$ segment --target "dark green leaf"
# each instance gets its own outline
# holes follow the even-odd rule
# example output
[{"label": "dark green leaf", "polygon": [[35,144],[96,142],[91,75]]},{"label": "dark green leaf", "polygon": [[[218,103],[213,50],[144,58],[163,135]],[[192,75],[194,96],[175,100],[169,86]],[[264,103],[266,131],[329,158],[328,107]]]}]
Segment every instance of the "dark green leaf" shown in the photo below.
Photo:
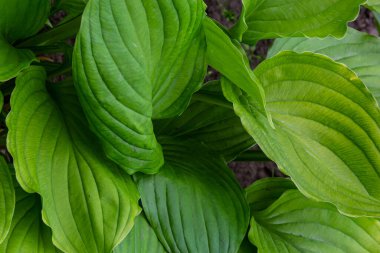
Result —
[{"label": "dark green leaf", "polygon": [[144,215],[139,215],[135,220],[135,224],[132,230],[124,240],[114,251],[114,253],[164,253],[166,252],[160,241],[158,239],[154,231],[146,219]]},{"label": "dark green leaf", "polygon": [[254,138],[269,158],[276,162],[283,171],[290,176],[302,193],[317,200],[329,202],[335,204],[342,213],[354,216],[367,216],[380,217],[380,111],[375,100],[368,90],[355,74],[345,66],[319,54],[307,53],[299,54],[292,52],[283,52],[278,55],[265,61],[254,72],[261,81],[266,92],[268,109],[272,115],[276,129],[271,128],[264,117],[253,109],[254,99],[232,85],[226,79],[222,83],[224,92],[227,98],[234,103],[235,111],[241,118],[243,124],[247,130]]},{"label": "dark green leaf", "polygon": [[272,57],[279,52],[285,50],[290,50],[300,52],[310,51],[326,55],[337,61],[346,65],[355,72],[358,76],[370,90],[379,103],[380,101],[380,39],[377,37],[369,35],[366,33],[359,32],[351,28],[350,28],[344,39],[339,40],[331,37],[323,39],[299,38],[287,38],[277,39],[268,54],[268,57]]},{"label": "dark green leaf", "polygon": [[130,177],[111,162],[105,158],[99,144],[89,130],[74,89],[72,83],[53,84],[48,92],[45,86],[46,75],[44,69],[39,67],[31,67],[16,78],[16,86],[11,98],[11,112],[6,120],[9,129],[8,138],[8,148],[13,157],[17,177],[23,188],[30,192],[36,191],[43,197],[43,215],[45,222],[53,229],[53,241],[57,247],[66,252],[79,252],[84,253],[109,252],[124,239],[133,226],[133,221],[140,211],[138,204],[139,195],[135,186]]},{"label": "dark green leaf", "polygon": [[158,136],[173,136],[186,140],[195,140],[207,146],[209,150],[214,151],[224,157],[226,161],[230,161],[243,151],[254,145],[254,140],[246,131],[242,126],[240,118],[235,115],[231,103],[224,98],[220,86],[220,82],[206,84],[202,90],[195,94],[187,110],[180,116],[173,118],[155,122],[155,131]]},{"label": "dark green leaf", "polygon": [[172,117],[184,111],[193,93],[200,88],[206,70],[205,55],[206,48],[202,25],[204,14],[203,0],[186,1],[180,0],[146,1],[130,1],[124,0],[106,1],[94,0],[89,2],[83,15],[81,28],[76,43],[73,71],[82,105],[95,133],[101,140],[107,156],[117,163],[126,171],[131,174],[139,171],[152,174],[157,172],[163,163],[162,151],[154,135],[152,119]]},{"label": "dark green leaf", "polygon": [[9,1],[7,0],[0,0],[0,8],[1,12],[0,19],[0,82],[8,80],[18,75],[21,71],[29,66],[36,59],[34,55],[31,51],[23,49],[18,50],[12,47],[13,43],[18,40],[24,39],[38,32],[47,20],[50,8],[50,0],[36,0],[32,1],[16,0]]},{"label": "dark green leaf", "polygon": [[17,199],[15,211],[10,231],[4,242],[0,244],[0,252],[5,253],[50,253],[61,252],[56,248],[55,248],[52,242],[52,234],[51,229],[42,222],[41,211],[41,198],[36,194],[29,194],[23,191],[18,185],[16,188],[16,199]]},{"label": "dark green leaf", "polygon": [[143,208],[148,220],[165,248],[169,252],[213,252],[218,253],[231,252],[235,253],[238,249],[247,230],[249,211],[244,194],[231,171],[221,159],[195,143],[178,140],[165,139],[160,141],[164,146],[165,163],[160,172],[154,175],[138,175],[137,179],[139,191],[142,197]]},{"label": "dark green leaf", "polygon": [[11,175],[8,166],[6,162],[2,156],[0,156],[0,246],[3,241],[7,235],[10,228],[15,207],[15,193]]},{"label": "dark green leaf", "polygon": [[257,181],[248,187],[246,188],[247,196],[247,200],[250,206],[250,211],[262,211],[268,207],[276,200],[286,191],[290,189],[297,189],[293,183],[290,179],[282,178],[265,178]]},{"label": "dark green leaf", "polygon": [[378,220],[369,218],[350,218],[340,214],[336,208],[330,204],[317,202],[307,199],[297,190],[289,190],[270,206],[266,210],[254,213],[251,222],[251,229],[249,235],[250,240],[258,247],[259,252],[284,253],[323,252],[329,252],[344,253],[349,252],[362,253],[375,253],[379,251],[380,247],[380,223]]}]

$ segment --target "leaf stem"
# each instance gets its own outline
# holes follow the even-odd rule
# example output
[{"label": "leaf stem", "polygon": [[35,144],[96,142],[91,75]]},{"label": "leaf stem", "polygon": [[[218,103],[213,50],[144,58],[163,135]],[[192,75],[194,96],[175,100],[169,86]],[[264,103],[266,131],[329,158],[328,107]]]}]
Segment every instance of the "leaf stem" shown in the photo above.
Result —
[{"label": "leaf stem", "polygon": [[24,48],[40,46],[44,46],[51,45],[57,42],[67,39],[76,35],[79,29],[81,22],[81,16],[77,16],[69,21],[50,30],[46,32],[38,34],[16,45],[16,47],[20,48]]}]

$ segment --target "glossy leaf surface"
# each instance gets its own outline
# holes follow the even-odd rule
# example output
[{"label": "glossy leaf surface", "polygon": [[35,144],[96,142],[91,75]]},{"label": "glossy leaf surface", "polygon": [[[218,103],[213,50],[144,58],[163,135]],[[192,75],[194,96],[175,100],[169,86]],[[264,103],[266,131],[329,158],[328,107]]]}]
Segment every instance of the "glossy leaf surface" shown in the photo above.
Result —
[{"label": "glossy leaf surface", "polygon": [[204,144],[210,150],[222,155],[226,161],[230,161],[240,153],[253,146],[255,143],[252,137],[246,132],[241,123],[240,118],[235,115],[231,103],[225,99],[222,93],[219,82],[212,82],[204,86],[198,93],[194,94],[192,101],[186,111],[180,116],[173,118],[155,122],[155,131],[158,136],[168,136],[177,137],[186,140],[195,140]]},{"label": "glossy leaf surface", "polygon": [[186,142],[181,140],[161,139],[164,149],[165,163],[160,172],[154,175],[139,175],[137,182],[142,201],[144,211],[151,225],[167,252],[211,252],[220,253],[237,251],[247,230],[249,211],[244,194],[231,171],[221,159],[210,153],[196,142]]},{"label": "glossy leaf surface", "polygon": [[317,202],[307,199],[297,190],[289,190],[282,195],[279,199],[266,209],[262,211],[253,213],[249,238],[258,248],[260,252],[282,253],[321,252],[363,252],[377,253],[380,247],[380,223],[378,220],[369,218],[349,218],[339,213],[335,207],[330,204]]},{"label": "glossy leaf surface", "polygon": [[352,71],[345,66],[321,55],[310,53],[299,54],[291,52],[284,52],[263,62],[255,71],[266,92],[268,109],[272,115],[276,129],[272,129],[262,115],[251,108],[252,98],[248,96],[224,80],[223,85],[224,93],[230,101],[234,102],[235,111],[241,118],[244,126],[268,156],[277,163],[282,170],[290,176],[302,193],[317,200],[330,202],[336,205],[341,212],[354,216],[358,215],[380,217],[380,127],[380,112],[375,100],[368,90]]},{"label": "glossy leaf surface", "polygon": [[7,164],[4,158],[0,156],[0,246],[3,241],[8,233],[11,226],[12,219],[15,207],[15,193],[11,175]]},{"label": "glossy leaf surface", "polygon": [[243,2],[244,9],[242,13],[244,14],[239,22],[237,38],[242,36],[238,33],[246,32],[242,35],[244,43],[253,44],[259,40],[282,37],[326,37],[330,35],[337,37],[343,37],[347,29],[347,23],[355,19],[358,14],[360,5],[366,2],[365,0],[322,0],[318,1],[312,0],[247,0]]},{"label": "glossy leaf surface", "polygon": [[166,252],[161,243],[158,239],[154,231],[144,216],[140,215],[141,216],[136,217],[135,224],[132,230],[124,240],[114,251],[114,253],[152,253],[150,252],[159,253],[166,253]]},{"label": "glossy leaf surface", "polygon": [[89,2],[83,15],[81,28],[77,39],[74,57],[74,74],[82,105],[95,133],[101,140],[107,156],[117,163],[126,171],[131,174],[139,171],[151,174],[157,172],[163,163],[162,150],[154,135],[152,119],[172,117],[181,113],[187,106],[193,93],[200,88],[206,69],[205,56],[206,48],[202,25],[204,14],[203,0],[128,1],[124,0],[104,1],[94,0]]},{"label": "glossy leaf surface", "polygon": [[285,50],[291,50],[301,53],[306,51],[310,51],[326,55],[337,61],[346,65],[358,75],[358,76],[370,90],[379,103],[380,101],[380,39],[377,37],[369,35],[366,33],[359,32],[351,28],[350,28],[345,38],[340,40],[333,38],[318,39],[308,38],[285,38],[277,39],[268,54],[268,57],[272,57],[279,52]]},{"label": "glossy leaf surface", "polygon": [[43,215],[45,222],[53,229],[53,242],[57,247],[66,252],[110,252],[117,244],[121,242],[132,228],[134,219],[139,213],[138,201],[139,195],[131,178],[110,161],[105,158],[99,144],[89,130],[75,93],[72,83],[56,84],[49,86],[49,92],[45,86],[46,75],[42,67],[31,67],[20,75],[16,80],[16,87],[12,94],[11,101],[11,112],[6,120],[9,129],[8,140],[8,147],[13,157],[18,180],[27,191],[32,192],[37,191],[43,198]]},{"label": "glossy leaf surface", "polygon": [[0,252],[5,253],[21,253],[25,252],[36,253],[48,253],[61,252],[56,248],[55,248],[52,242],[52,233],[50,228],[43,223],[41,215],[41,198],[36,194],[29,194],[23,191],[20,186],[16,186],[16,197],[17,201],[14,216],[12,222],[11,229],[4,242],[0,244]]}]

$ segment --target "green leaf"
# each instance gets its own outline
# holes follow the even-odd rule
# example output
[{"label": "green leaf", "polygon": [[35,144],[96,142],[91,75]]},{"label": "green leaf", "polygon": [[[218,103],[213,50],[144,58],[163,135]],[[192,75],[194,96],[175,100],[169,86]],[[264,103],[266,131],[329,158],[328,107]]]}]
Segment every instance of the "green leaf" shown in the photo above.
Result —
[{"label": "green leaf", "polygon": [[83,15],[81,28],[77,38],[74,56],[74,76],[82,105],[95,133],[101,140],[107,156],[117,163],[126,171],[131,174],[139,171],[150,174],[158,172],[163,163],[162,150],[154,135],[152,119],[167,118],[180,114],[187,106],[193,93],[200,88],[206,71],[205,54],[206,48],[202,25],[204,14],[203,0],[188,1],[178,0],[148,1],[128,1],[124,0],[106,1],[94,0],[89,2]]},{"label": "green leaf", "polygon": [[380,0],[367,0],[366,5],[367,6],[371,9],[377,12],[380,12]]},{"label": "green leaf", "polygon": [[253,213],[249,237],[250,241],[256,245],[260,252],[282,253],[313,252],[366,252],[377,253],[380,247],[380,223],[377,219],[363,218],[350,218],[340,214],[336,208],[330,204],[317,202],[307,199],[297,190],[289,190],[282,195],[279,199],[266,209],[262,211]]},{"label": "green leaf", "polygon": [[166,253],[166,252],[161,243],[158,239],[154,231],[146,219],[144,215],[141,215],[136,218],[134,226],[132,230],[124,240],[114,251],[114,253]]},{"label": "green leaf", "polygon": [[8,233],[10,229],[13,215],[15,207],[15,193],[10,172],[7,164],[4,158],[0,155],[0,245],[4,240]]},{"label": "green leaf", "polygon": [[15,211],[10,231],[4,242],[0,244],[0,252],[5,253],[19,253],[23,252],[38,253],[48,253],[61,252],[56,248],[55,248],[52,242],[52,234],[51,229],[42,222],[41,211],[41,198],[36,194],[29,194],[23,191],[20,186],[16,186],[16,199],[17,199]]},{"label": "green leaf", "polygon": [[204,18],[204,27],[206,35],[207,45],[207,58],[208,64],[218,71],[236,85],[243,90],[253,98],[254,98],[255,103],[253,104],[254,108],[266,116],[271,123],[271,119],[266,109],[265,100],[265,94],[262,86],[253,73],[250,68],[249,61],[244,51],[238,43],[230,38],[214,21],[209,18]]},{"label": "green leaf", "polygon": [[25,49],[17,49],[4,40],[0,39],[0,82],[6,81],[15,77],[24,69],[28,67],[32,62],[36,60],[35,56],[32,51]]},{"label": "green leaf", "polygon": [[343,37],[347,29],[347,23],[355,19],[358,14],[360,5],[366,0],[322,0],[318,1],[312,0],[306,0],[302,1],[296,0],[245,0],[243,6],[243,14],[240,21],[234,31],[235,37],[239,38],[244,31],[243,38],[243,42],[250,44],[255,44],[258,40],[282,37],[326,37],[330,35],[338,38]]},{"label": "green leaf", "polygon": [[198,93],[193,95],[193,98],[187,110],[180,116],[174,118],[157,121],[154,125],[155,133],[159,136],[170,136],[188,140],[195,140],[205,145],[211,150],[218,154],[223,156],[226,161],[232,161],[237,155],[251,147],[255,144],[253,139],[242,126],[240,118],[235,115],[231,103],[225,99],[222,93],[219,82],[206,84]]},{"label": "green leaf", "polygon": [[290,50],[300,52],[310,51],[326,55],[337,61],[346,65],[358,75],[358,76],[370,90],[379,103],[380,101],[380,38],[360,32],[350,28],[345,38],[340,40],[333,38],[318,39],[302,38],[289,38],[277,39],[268,54],[268,57],[272,57],[279,52],[285,50]]},{"label": "green leaf", "polygon": [[32,1],[16,0],[10,1],[4,0],[0,0],[0,9],[4,10],[0,18],[0,36],[11,44],[17,40],[24,39],[38,32],[43,26],[47,20],[49,14],[50,8],[50,0],[36,0]]},{"label": "green leaf", "polygon": [[243,192],[230,169],[226,165],[221,158],[210,153],[196,143],[181,140],[163,139],[161,142],[164,148],[165,162],[159,173],[152,175],[141,174],[137,176],[137,182],[142,201],[143,208],[148,220],[167,252],[213,252],[217,253],[232,252],[237,252],[247,230],[249,218],[249,209]]},{"label": "green leaf", "polygon": [[276,200],[286,191],[290,189],[297,189],[293,183],[290,179],[282,178],[265,178],[257,181],[245,189],[247,193],[247,200],[250,206],[250,211],[262,211],[268,207]]},{"label": "green leaf", "polygon": [[0,10],[4,10],[0,17],[0,82],[8,80],[18,75],[21,71],[29,66],[36,59],[34,55],[30,50],[22,49],[16,49],[12,47],[13,43],[18,40],[24,39],[38,32],[46,22],[50,9],[50,0],[36,0],[32,1],[16,0],[10,1],[4,0],[0,0]]},{"label": "green leaf", "polygon": [[44,221],[53,229],[53,243],[64,252],[79,252],[84,253],[109,252],[124,239],[133,226],[133,221],[140,211],[138,204],[138,192],[130,177],[110,161],[106,159],[96,138],[91,134],[77,98],[72,83],[68,82],[49,86],[49,92],[45,86],[46,73],[42,67],[31,67],[16,78],[16,86],[11,98],[11,111],[7,119],[8,131],[8,148],[13,157],[17,177],[23,188],[29,192],[37,191],[43,197],[43,213]]},{"label": "green leaf", "polygon": [[380,217],[380,151],[380,112],[375,100],[368,90],[355,74],[345,66],[336,62],[322,55],[310,53],[299,54],[286,51],[264,62],[256,68],[255,73],[262,83],[266,93],[268,109],[272,115],[276,129],[272,129],[262,115],[251,108],[252,98],[248,96],[225,80],[221,83],[227,99],[234,103],[235,111],[241,118],[243,124],[270,159],[276,162],[283,171],[290,176],[302,193],[317,200],[333,203],[343,213],[354,216],[369,216]]}]

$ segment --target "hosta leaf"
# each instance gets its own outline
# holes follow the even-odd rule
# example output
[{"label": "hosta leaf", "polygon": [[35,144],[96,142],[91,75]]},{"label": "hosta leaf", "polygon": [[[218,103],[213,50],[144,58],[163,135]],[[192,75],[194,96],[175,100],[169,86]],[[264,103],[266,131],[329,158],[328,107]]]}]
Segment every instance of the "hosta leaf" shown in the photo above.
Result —
[{"label": "hosta leaf", "polygon": [[202,143],[208,147],[208,149],[216,152],[224,157],[226,161],[230,161],[243,151],[254,145],[254,139],[246,132],[241,123],[240,118],[235,115],[231,103],[224,98],[218,82],[206,84],[202,90],[195,94],[187,110],[180,116],[155,122],[155,131],[158,136],[174,136],[182,139],[195,140]]},{"label": "hosta leaf", "polygon": [[13,215],[15,207],[15,193],[10,172],[8,166],[6,162],[2,156],[0,156],[0,244],[2,243],[6,236],[10,228]]},{"label": "hosta leaf", "polygon": [[377,37],[369,35],[366,33],[359,32],[351,28],[350,28],[345,38],[340,40],[333,38],[318,39],[306,38],[285,38],[277,39],[268,54],[270,58],[279,52],[285,50],[290,50],[300,52],[310,51],[326,55],[332,58],[336,61],[343,63],[353,70],[370,90],[379,103],[380,101],[380,39]]},{"label": "hosta leaf", "polygon": [[128,235],[124,240],[114,251],[114,253],[164,253],[166,252],[161,243],[158,239],[154,231],[144,216],[142,214],[136,218],[134,227]]},{"label": "hosta leaf", "polygon": [[288,190],[281,197],[265,210],[253,213],[249,238],[258,248],[260,252],[282,253],[321,252],[365,252],[376,253],[380,248],[380,223],[378,220],[369,218],[350,218],[340,214],[336,208],[330,204],[317,202],[307,199],[297,190]]},{"label": "hosta leaf", "polygon": [[10,43],[12,43],[18,40],[26,38],[38,32],[45,23],[47,19],[50,9],[50,0],[38,0],[30,1],[16,0],[10,1],[4,0],[0,0],[0,9],[3,10],[0,19],[0,31],[1,37]]},{"label": "hosta leaf", "polygon": [[0,39],[0,81],[6,81],[18,75],[21,71],[29,66],[32,62],[36,60],[34,54],[30,50],[24,49],[17,49],[4,40]]},{"label": "hosta leaf", "polygon": [[347,29],[347,22],[354,20],[358,14],[360,5],[367,1],[363,0],[323,0],[319,1],[311,0],[247,0],[242,2],[244,7],[241,18],[235,32],[235,37],[241,37],[241,33],[245,31],[243,35],[243,42],[251,44],[262,39],[267,39],[281,37],[326,37],[330,35],[337,37],[343,37]]},{"label": "hosta leaf", "polygon": [[262,86],[250,69],[249,61],[241,46],[237,44],[237,42],[233,40],[212,20],[208,18],[205,18],[204,22],[207,44],[207,58],[208,64],[218,71],[236,85],[252,97],[253,97],[255,102],[253,105],[257,110],[268,117],[268,120],[271,121],[270,116],[266,111],[265,102],[265,95]]},{"label": "hosta leaf", "polygon": [[229,252],[236,252],[247,230],[249,211],[244,194],[231,171],[219,157],[209,153],[203,148],[195,143],[179,140],[163,139],[163,143],[165,158],[165,163],[160,172],[154,175],[138,175],[137,182],[142,201],[143,208],[148,220],[167,252],[214,252],[218,253]]},{"label": "hosta leaf", "polygon": [[268,207],[276,200],[286,191],[290,189],[297,189],[293,183],[290,179],[282,178],[265,178],[257,181],[245,189],[247,193],[247,200],[250,205],[250,211],[262,211]]},{"label": "hosta leaf", "polygon": [[48,253],[61,252],[56,248],[55,248],[52,242],[52,234],[51,229],[42,222],[41,211],[41,198],[36,194],[29,194],[23,191],[18,185],[16,188],[16,200],[17,198],[15,213],[12,222],[11,229],[4,242],[0,244],[0,252],[7,253]]},{"label": "hosta leaf", "polygon": [[50,10],[50,0],[38,0],[30,1],[16,0],[10,1],[4,0],[0,0],[0,10],[2,10],[0,18],[0,82],[8,80],[18,75],[19,72],[28,67],[33,60],[35,60],[34,54],[30,50],[20,49],[16,49],[11,46],[15,41],[26,38],[38,32],[42,27],[46,21]]},{"label": "hosta leaf", "polygon": [[372,9],[376,11],[376,12],[380,12],[380,0],[367,0],[366,5],[367,6]]},{"label": "hosta leaf", "polygon": [[53,229],[53,242],[57,247],[66,252],[109,252],[124,239],[132,227],[134,218],[139,212],[137,190],[130,177],[123,172],[114,164],[105,158],[99,145],[93,135],[89,132],[87,122],[81,110],[72,83],[56,84],[49,87],[49,93],[45,86],[46,75],[42,67],[31,67],[16,78],[16,87],[12,94],[11,101],[11,112],[6,120],[9,129],[8,138],[8,148],[13,157],[18,179],[27,191],[36,191],[43,197],[43,215],[45,222]]},{"label": "hosta leaf", "polygon": [[206,46],[202,26],[204,11],[203,1],[199,0],[184,1],[180,0],[129,1],[125,0],[104,1],[94,0],[89,2],[83,15],[81,27],[76,45],[74,57],[74,74],[82,105],[94,131],[101,140],[107,155],[130,174],[140,171],[151,174],[157,172],[163,163],[162,151],[153,133],[152,119],[171,117],[181,113],[187,106],[192,95],[201,85],[206,70],[205,57]]},{"label": "hosta leaf", "polygon": [[319,54],[307,53],[299,54],[292,52],[283,52],[278,55],[265,61],[254,72],[261,81],[266,92],[268,109],[272,115],[276,129],[271,129],[265,118],[251,108],[252,99],[241,91],[224,80],[223,85],[224,92],[228,99],[234,103],[235,111],[241,118],[244,126],[268,156],[273,160],[290,176],[302,193],[317,200],[330,202],[336,205],[340,211],[346,214],[356,216],[360,215],[380,217],[380,128],[380,112],[375,100],[364,85],[351,70],[345,66]]}]

